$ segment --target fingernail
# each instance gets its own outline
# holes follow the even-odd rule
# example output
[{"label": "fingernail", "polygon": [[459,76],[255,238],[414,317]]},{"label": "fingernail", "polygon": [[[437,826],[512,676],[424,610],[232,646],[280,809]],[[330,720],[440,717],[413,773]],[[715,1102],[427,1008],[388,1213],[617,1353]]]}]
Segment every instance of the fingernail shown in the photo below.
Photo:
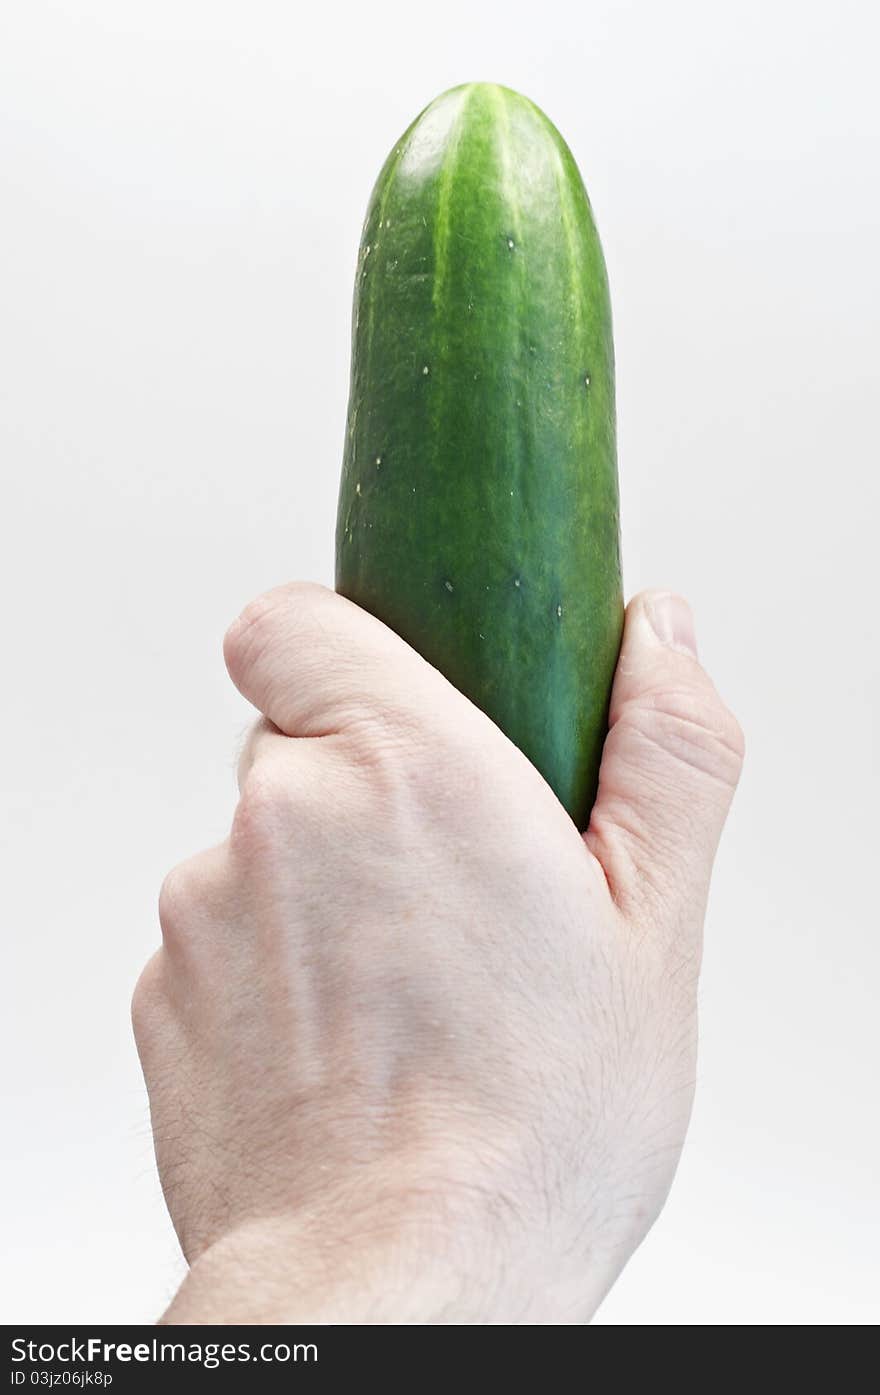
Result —
[{"label": "fingernail", "polygon": [[652,596],[648,605],[648,615],[656,635],[662,643],[696,658],[697,649],[693,616],[690,607],[683,598],[673,593],[663,592]]}]

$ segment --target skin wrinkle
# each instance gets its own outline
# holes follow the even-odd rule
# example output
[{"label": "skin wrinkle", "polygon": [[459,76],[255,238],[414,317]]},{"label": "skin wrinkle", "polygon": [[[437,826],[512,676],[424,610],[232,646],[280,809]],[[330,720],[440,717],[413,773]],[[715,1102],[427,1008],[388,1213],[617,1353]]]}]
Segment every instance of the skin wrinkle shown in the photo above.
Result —
[{"label": "skin wrinkle", "polygon": [[634,907],[653,904],[644,892],[646,884],[653,892],[653,903],[661,901],[665,895],[666,885],[663,874],[640,866],[638,847],[653,851],[650,836],[632,820],[628,803],[624,801],[615,802],[606,798],[605,807],[609,814],[608,823],[594,813],[588,834],[591,843],[597,846],[593,850],[604,869],[614,903],[622,918],[629,919]]},{"label": "skin wrinkle", "polygon": [[[642,715],[630,719],[630,725],[641,737],[665,756],[671,755],[700,773],[710,776],[731,791],[737,783],[739,757],[731,746],[719,736],[694,723],[676,716],[659,726],[655,714],[650,716]],[[718,755],[726,756],[726,770],[719,769]],[[701,754],[706,759],[698,759]]]}]

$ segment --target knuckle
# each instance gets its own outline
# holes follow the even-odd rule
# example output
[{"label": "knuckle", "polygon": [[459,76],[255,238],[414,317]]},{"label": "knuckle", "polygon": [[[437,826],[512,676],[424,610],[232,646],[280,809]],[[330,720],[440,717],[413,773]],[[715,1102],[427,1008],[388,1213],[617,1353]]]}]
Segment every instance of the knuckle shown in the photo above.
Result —
[{"label": "knuckle", "polygon": [[160,888],[158,906],[159,918],[164,940],[175,941],[187,935],[191,927],[211,898],[212,890],[212,867],[208,865],[209,854],[199,854],[173,867],[165,877]]},{"label": "knuckle", "polygon": [[412,675],[399,670],[393,676],[375,709],[374,724],[388,746],[405,755],[419,754],[431,764],[450,758],[459,758],[479,743],[474,739],[473,718],[483,723],[487,720],[454,689],[435,682],[435,675],[431,674],[428,682],[412,682]]},{"label": "knuckle", "polygon": [[405,723],[395,720],[368,718],[346,733],[348,762],[356,782],[372,805],[381,809],[386,816],[395,811],[410,810],[415,782],[426,778],[426,768],[418,747]]},{"label": "knuckle", "polygon": [[437,787],[456,803],[464,801],[469,805],[490,795],[509,778],[516,778],[521,763],[528,761],[483,712],[458,699],[458,694],[436,719],[427,720],[421,713],[416,717],[413,728],[414,738],[422,755],[420,768],[427,785]]},{"label": "knuckle", "polygon": [[297,805],[296,785],[289,774],[278,770],[269,761],[257,761],[249,769],[243,781],[240,795],[233,819],[230,842],[235,851],[253,852],[277,841],[280,831]]},{"label": "knuckle", "polygon": [[159,950],[150,959],[141,971],[134,988],[131,1000],[131,1020],[136,1041],[140,1049],[149,1037],[163,1009],[165,1001],[165,967],[163,951]]},{"label": "knuckle", "polygon": [[240,743],[236,772],[239,792],[243,789],[250,773],[260,758],[260,747],[268,733],[277,733],[277,729],[266,717],[261,717],[249,727]]},{"label": "knuckle", "polygon": [[516,759],[510,760],[503,744],[494,739],[497,733],[488,722],[470,720],[470,714],[451,714],[428,721],[418,713],[411,723],[396,730],[394,743],[386,755],[386,787],[399,792],[401,806],[415,811],[416,817],[454,826],[460,824],[464,809],[474,818],[483,818],[494,827],[499,819],[513,813],[521,790],[521,773]]},{"label": "knuckle", "polygon": [[193,896],[187,863],[181,863],[170,871],[165,877],[161,885],[158,902],[158,914],[163,937],[175,937],[185,925],[191,913]]}]

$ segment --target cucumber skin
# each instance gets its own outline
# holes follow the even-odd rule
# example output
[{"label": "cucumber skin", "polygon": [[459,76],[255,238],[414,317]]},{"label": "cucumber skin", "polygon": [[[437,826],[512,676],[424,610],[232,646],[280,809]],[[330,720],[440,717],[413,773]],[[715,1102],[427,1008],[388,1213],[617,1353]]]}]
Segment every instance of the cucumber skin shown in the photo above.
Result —
[{"label": "cucumber skin", "polygon": [[604,260],[586,192],[570,150],[547,118],[525,97],[491,84],[469,84],[441,95],[419,115],[391,152],[374,187],[364,226],[354,293],[350,395],[336,534],[336,589],[389,625],[489,716],[537,767],[581,830],[593,804],[623,621],[611,315]]}]

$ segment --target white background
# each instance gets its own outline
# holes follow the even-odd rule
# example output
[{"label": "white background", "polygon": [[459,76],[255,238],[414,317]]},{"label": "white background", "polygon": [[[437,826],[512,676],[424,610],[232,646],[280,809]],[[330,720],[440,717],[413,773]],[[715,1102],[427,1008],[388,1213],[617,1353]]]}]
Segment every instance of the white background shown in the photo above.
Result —
[{"label": "white background", "polygon": [[523,90],[547,110],[572,145],[590,190],[606,250],[615,309],[626,588],[678,587],[694,601],[704,660],[747,730],[747,768],[718,864],[708,922],[699,1091],[692,1131],[669,1206],[600,1313],[604,1323],[859,1323],[880,1317],[878,1258],[877,580],[880,260],[876,8],[867,3],[651,3],[367,3],[354,8],[219,0],[5,0],[0,21],[0,412],[3,722],[2,1293],[2,1320],[152,1320],[172,1293],[183,1269],[154,1175],[147,1107],[127,1018],[130,987],[157,939],[156,888],[173,862],[224,836],[233,805],[235,749],[250,714],[225,677],[219,645],[226,625],[253,594],[291,576],[328,581],[347,388],[350,295],[360,227],[372,181],[395,138],[432,95],[464,79],[496,80]]}]

